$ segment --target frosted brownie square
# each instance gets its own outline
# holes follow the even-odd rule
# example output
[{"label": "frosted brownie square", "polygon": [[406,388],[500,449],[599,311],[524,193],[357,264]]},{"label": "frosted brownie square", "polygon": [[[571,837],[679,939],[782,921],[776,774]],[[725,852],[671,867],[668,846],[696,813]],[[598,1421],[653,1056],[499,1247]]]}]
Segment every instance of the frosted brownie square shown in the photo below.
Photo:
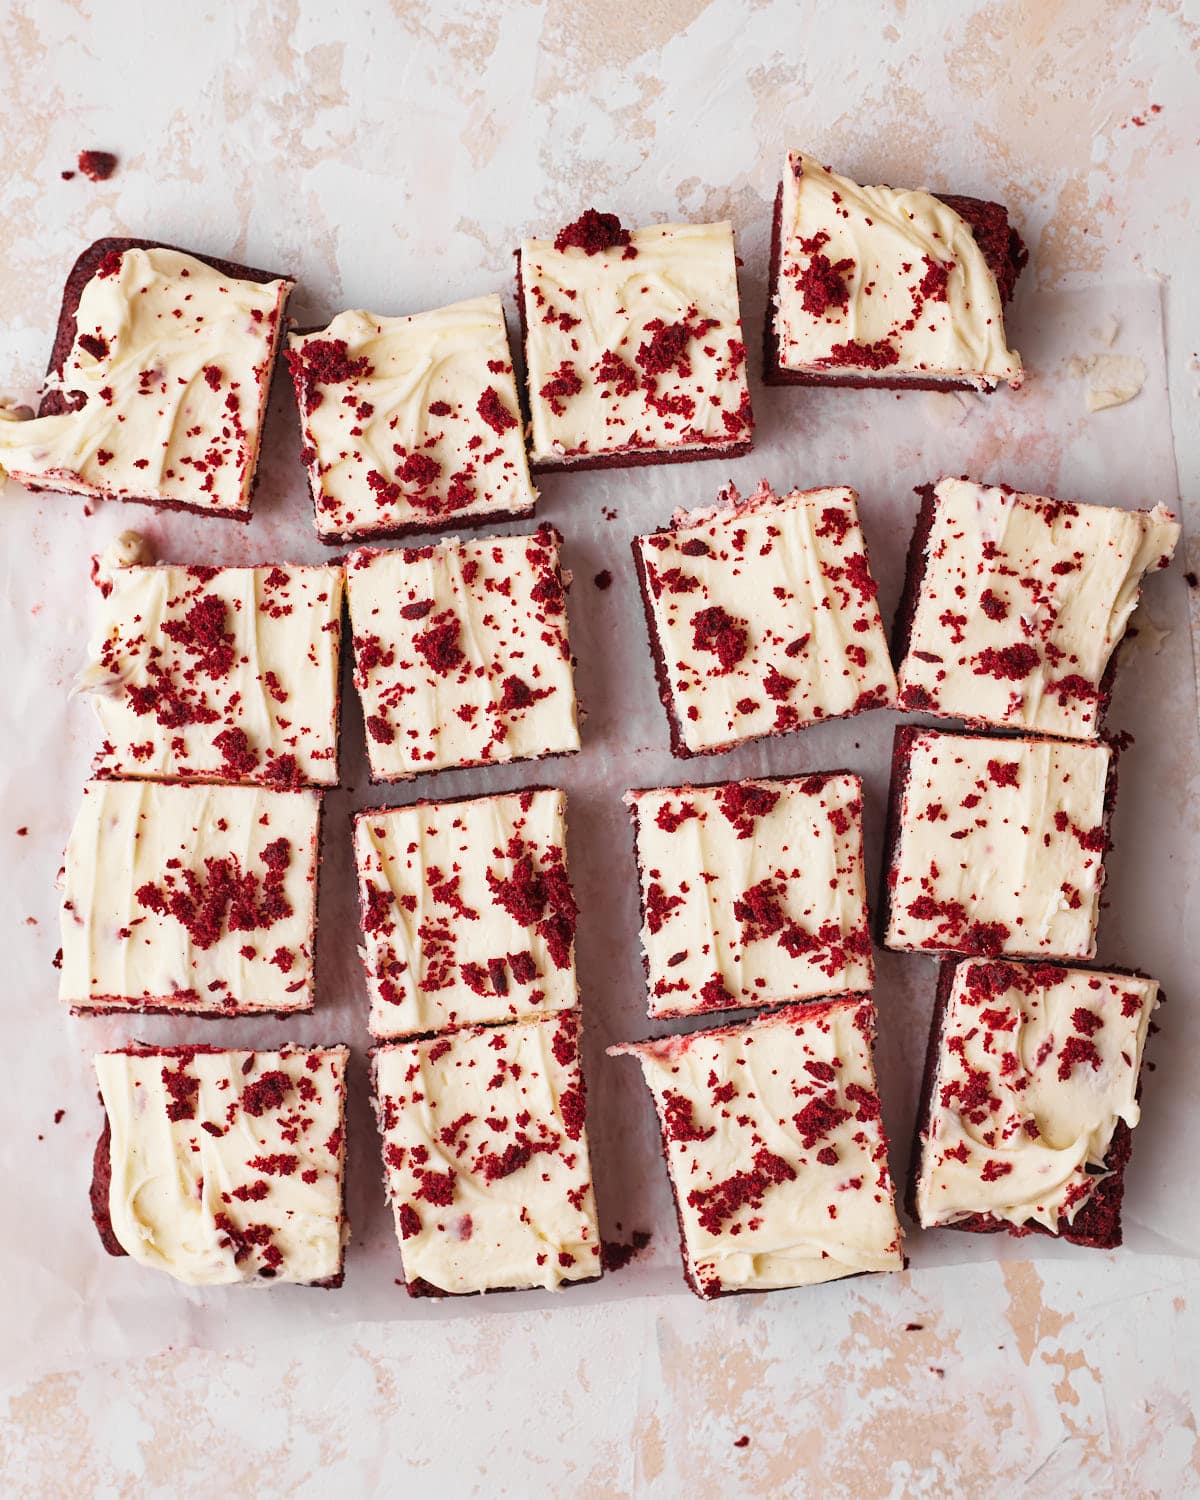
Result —
[{"label": "frosted brownie square", "polygon": [[642,940],[652,1016],[684,1015],[868,989],[874,980],[863,861],[861,780],[855,774],[835,773],[634,791],[626,794],[634,825],[642,904]]},{"label": "frosted brownie square", "polygon": [[765,345],[765,383],[879,386],[900,389],[994,389],[1000,382],[1016,387],[1024,380],[1020,355],[1007,346],[1003,309],[1028,256],[1002,205],[968,197],[859,185],[798,151],[790,151],[776,200]]},{"label": "frosted brownie square", "polygon": [[934,1014],[909,1204],[923,1227],[943,1226],[976,1232],[1047,1233],[1079,1244],[1110,1248],[1121,1244],[1121,1209],[1132,1130],[1139,1122],[1139,1077],[1151,1014],[1160,1000],[1158,982],[1143,976],[1052,965],[975,959],[943,964]]},{"label": "frosted brownie square", "polygon": [[277,1051],[226,1050],[189,1046],[158,1048],[136,1045],[98,1054],[94,1060],[106,1119],[95,1155],[91,1195],[93,1219],[106,1250],[194,1286],[287,1282],[326,1287],[340,1286],[349,1229],[344,1206],[346,1047],[306,1048],[287,1046]]},{"label": "frosted brownie square", "polygon": [[686,1281],[701,1298],[814,1284],[856,1274],[901,1269],[903,1258],[871,1052],[875,1017],[866,996],[850,996],[817,1004],[792,1006],[746,1023],[610,1048],[609,1055],[635,1055],[654,1098],[676,1202]]},{"label": "frosted brownie square", "polygon": [[286,301],[294,283],[288,278],[139,239],[102,239],[81,254],[69,276],[38,416],[25,422],[0,421],[0,470],[27,486],[100,499],[132,500],[248,520],[263,423]]},{"label": "frosted brownie square", "polygon": [[342,568],[287,564],[260,567],[136,566],[116,568],[101,606],[87,664],[75,687],[89,696],[105,737],[93,766],[97,774],[171,780],[210,780],[274,785],[336,784],[341,616],[344,577]]},{"label": "frosted brownie square", "polygon": [[552,1289],[601,1276],[600,1246],[585,1127],[585,1094],[578,1056],[579,1014],[571,1013],[503,1026],[462,1029],[438,1038],[387,1045],[374,1053],[375,1103],[382,1134],[387,1194],[393,1210],[407,1290],[412,1296],[437,1296],[538,1287]]},{"label": "frosted brownie square", "polygon": [[509,794],[362,812],[355,819],[354,840],[368,985],[371,997],[369,1028],[376,1038],[402,1037],[471,1024],[517,1020],[574,1007],[578,1003],[574,951],[576,908],[566,868],[564,793],[553,789],[532,789]]},{"label": "frosted brownie square", "polygon": [[314,955],[320,799],[315,791],[274,791],[248,787],[99,780],[88,784],[67,845],[62,878],[60,999],[78,1011],[161,1011],[200,1016],[228,1016],[310,1010],[314,1003]]},{"label": "frosted brownie square", "polygon": [[1094,953],[1114,782],[1111,750],[1105,744],[951,734],[902,725],[895,737],[883,890],[887,946],[896,949],[1057,958],[1090,958]]},{"label": "frosted brownie square", "polygon": [[973,725],[1024,729],[1071,739],[1097,736],[1108,699],[1113,657],[1136,605],[1145,573],[1168,565],[1180,537],[1180,526],[1163,506],[1147,512],[1071,503],[959,479],[944,479],[924,490],[910,550],[908,579],[898,618],[899,689],[902,708],[965,720]]},{"label": "frosted brownie square", "polygon": [[894,704],[896,686],[853,490],[841,488],[774,494],[765,482],[746,500],[730,485],[714,507],[676,513],[670,529],[635,539],[634,551],[662,699],[668,715],[673,752],[679,756],[718,752],[754,738],[790,731],[821,720]]},{"label": "frosted brownie square", "polygon": [[393,782],[443,768],[499,763],[577,751],[579,738],[557,530],[543,525],[534,534],[441,543],[407,550],[360,549],[348,558],[347,585],[356,664],[354,679],[362,703],[372,779]]},{"label": "frosted brownie square", "polygon": [[407,533],[531,514],[536,496],[529,475],[518,399],[502,304],[493,294],[407,317],[383,317],[364,311],[344,311],[324,330],[290,335],[287,358],[299,406],[318,534],[325,542]]},{"label": "frosted brownie square", "polygon": [[627,231],[614,215],[589,211],[550,240],[527,239],[518,251],[518,284],[531,416],[530,451],[534,469],[585,468],[730,456],[749,451],[753,430],[731,224],[662,224]]}]

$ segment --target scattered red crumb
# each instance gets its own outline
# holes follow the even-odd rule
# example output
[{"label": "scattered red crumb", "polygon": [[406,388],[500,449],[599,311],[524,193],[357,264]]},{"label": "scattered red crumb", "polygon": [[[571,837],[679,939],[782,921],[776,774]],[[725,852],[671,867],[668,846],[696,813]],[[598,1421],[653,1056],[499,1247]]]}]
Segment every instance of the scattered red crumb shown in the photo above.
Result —
[{"label": "scattered red crumb", "polygon": [[628,1243],[609,1241],[601,1241],[601,1264],[604,1271],[609,1272],[619,1271],[631,1262],[633,1258],[651,1243],[651,1234],[645,1231],[635,1231]]},{"label": "scattered red crumb", "polygon": [[613,214],[599,212],[593,208],[588,208],[577,220],[561,229],[556,236],[554,243],[555,249],[562,252],[570,248],[578,248],[590,255],[601,253],[617,245],[626,247],[625,258],[633,258],[638,253],[632,245],[629,231],[622,227],[618,217]]},{"label": "scattered red crumb", "polygon": [[596,587],[601,591],[605,591],[611,587],[613,580],[613,576],[610,570],[604,569],[596,574],[593,581]]},{"label": "scattered red crumb", "polygon": [[477,412],[487,425],[499,435],[517,426],[517,419],[504,404],[494,387],[489,386],[482,394],[477,405]]},{"label": "scattered red crumb", "polygon": [[77,170],[92,181],[105,181],[112,177],[117,165],[117,159],[115,155],[106,151],[86,150],[80,153],[77,159]]},{"label": "scattered red crumb", "polygon": [[744,623],[731,616],[721,606],[710,606],[698,611],[692,618],[694,648],[714,653],[718,658],[722,671],[728,672],[746,655],[748,641],[748,631]]},{"label": "scattered red crumb", "polygon": [[734,1440],[734,1447],[742,1449],[747,1448],[750,1443],[750,1438],[748,1434],[743,1434]]},{"label": "scattered red crumb", "polygon": [[28,835],[28,826],[22,826],[16,829],[16,835],[19,837],[24,837]]}]

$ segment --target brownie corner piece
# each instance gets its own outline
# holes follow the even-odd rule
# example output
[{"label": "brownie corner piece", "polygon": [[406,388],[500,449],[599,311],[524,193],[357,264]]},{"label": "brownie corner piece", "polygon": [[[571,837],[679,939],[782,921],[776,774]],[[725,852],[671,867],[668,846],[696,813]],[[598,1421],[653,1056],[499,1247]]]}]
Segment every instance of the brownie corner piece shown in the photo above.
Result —
[{"label": "brownie corner piece", "polygon": [[1157,982],[1141,974],[992,959],[945,962],[938,985],[909,1191],[909,1210],[924,1228],[950,1228],[974,1232],[1040,1233],[1094,1248],[1113,1248],[1121,1243],[1121,1204],[1133,1130],[1140,1118],[1140,1081],[1145,1043],[1160,993]]},{"label": "brownie corner piece", "polygon": [[715,754],[749,740],[788,732],[828,718],[851,715],[895,703],[895,679],[853,490],[843,487],[776,495],[764,481],[748,498],[728,486],[713,506],[677,514],[668,529],[634,539],[634,554],[660,690],[676,755]]},{"label": "brownie corner piece", "polygon": [[262,427],[287,298],[293,284],[290,279],[150,241],[113,238],[96,242],[78,258],[67,281],[39,415],[27,421],[0,424],[0,468],[28,487],[103,499],[118,499],[246,519],[249,514]]},{"label": "brownie corner piece", "polygon": [[379,1046],[373,1053],[374,1101],[383,1141],[385,1184],[394,1219],[407,1290],[413,1296],[451,1296],[539,1287],[551,1290],[599,1278],[603,1268],[586,1134],[584,1085],[578,1054],[579,1016],[575,1012],[493,1027],[469,1027],[438,1036]]},{"label": "brownie corner piece", "polygon": [[526,239],[518,253],[518,294],[528,382],[531,463],[536,471],[635,465],[737,455],[750,449],[753,425],[731,224],[662,224],[627,230],[614,215],[589,210],[551,239]]},{"label": "brownie corner piece", "polygon": [[858,184],[799,151],[790,151],[775,202],[765,344],[765,383],[988,391],[1003,383],[1018,387],[1024,377],[1020,356],[1006,344],[1003,310],[1027,256],[1003,206],[976,199]]},{"label": "brownie corner piece", "polygon": [[[344,1190],[346,1046],[249,1051],[200,1046],[153,1047],[136,1044],[94,1056],[105,1119],[94,1159],[91,1199],[94,1222],[105,1249],[192,1286],[284,1282],[323,1287],[340,1286],[348,1230]],[[219,1195],[204,1192],[205,1179],[222,1184]]]}]

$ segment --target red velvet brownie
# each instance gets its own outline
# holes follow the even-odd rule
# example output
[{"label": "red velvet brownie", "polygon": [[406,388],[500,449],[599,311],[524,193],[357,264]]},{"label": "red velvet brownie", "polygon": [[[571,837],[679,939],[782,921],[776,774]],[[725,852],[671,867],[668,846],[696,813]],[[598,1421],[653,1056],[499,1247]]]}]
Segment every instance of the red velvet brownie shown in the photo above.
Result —
[{"label": "red velvet brownie", "polygon": [[361,812],[355,819],[354,840],[364,941],[363,953],[371,999],[369,1029],[378,1038],[404,1037],[472,1024],[517,1020],[574,1007],[578,1002],[574,949],[576,907],[566,869],[564,793],[542,787],[503,795]]},{"label": "red velvet brownie", "polygon": [[634,827],[641,889],[643,945],[651,1016],[688,1015],[743,1006],[763,1005],[870,988],[873,977],[863,858],[861,780],[848,772],[628,792]]},{"label": "red velvet brownie", "polygon": [[256,783],[278,786],[336,783],[341,613],[344,576],[342,568],[286,564],[260,567],[135,566],[115,568],[77,689],[89,695],[105,736],[94,766],[98,775]]},{"label": "red velvet brownie", "polygon": [[950,1227],[974,1232],[1045,1233],[1083,1245],[1110,1248],[1121,1244],[1121,1208],[1132,1130],[1139,1121],[1139,1075],[1151,1014],[1160,1000],[1158,982],[1143,976],[1033,963],[971,959],[943,964],[931,1034],[909,1207],[923,1227]]},{"label": "red velvet brownie", "polygon": [[529,477],[519,403],[501,300],[494,294],[408,317],[382,317],[363,311],[342,312],[325,330],[290,335],[287,358],[299,406],[318,534],[324,542],[410,533],[532,514],[536,494]]},{"label": "red velvet brownie", "polygon": [[159,1011],[200,1016],[224,1016],[303,1011],[312,1009],[320,794],[314,791],[276,791],[250,787],[102,780],[88,783],[67,847],[62,878],[60,999],[77,1011]]},{"label": "red velvet brownie", "polygon": [[738,455],[749,451],[753,429],[731,224],[663,224],[626,231],[615,216],[590,210],[552,240],[526,240],[518,253],[518,284],[531,416],[530,455],[535,470],[590,468]]},{"label": "red velvet brownie", "polygon": [[902,726],[896,730],[882,899],[886,944],[890,949],[1054,958],[1090,958],[1094,954],[1108,822],[1115,786],[1112,752],[1107,745],[1021,737],[989,737]]},{"label": "red velvet brownie", "polygon": [[68,279],[38,417],[25,422],[0,422],[0,469],[29,487],[104,499],[132,500],[248,519],[262,427],[285,306],[294,282],[287,278],[142,240],[99,240],[80,256]]},{"label": "red velvet brownie", "polygon": [[960,479],[944,479],[919,491],[922,501],[910,549],[908,581],[897,624],[901,707],[986,726],[1029,730],[1067,738],[1096,737],[1108,696],[1110,663],[1138,601],[1143,575],[1168,564],[1180,537],[1180,526],[1163,506],[1145,512],[1071,503]]},{"label": "red velvet brownie", "polygon": [[348,558],[347,585],[355,655],[354,681],[362,701],[372,779],[379,781],[405,780],[426,771],[514,761],[576,751],[579,741],[558,531],[543,525],[533,534],[439,543],[415,549],[384,551],[361,549]]},{"label": "red velvet brownie", "polygon": [[1024,378],[1020,355],[1007,346],[1002,312],[1028,256],[1002,205],[973,198],[859,185],[800,152],[791,151],[776,199],[765,342],[764,381],[769,384],[810,384],[918,389],[993,389],[1001,382],[1018,387]]},{"label": "red velvet brownie", "polygon": [[838,488],[775,494],[765,482],[745,500],[730,485],[713,507],[675,514],[670,529],[635,539],[634,551],[661,694],[670,724],[672,749],[678,757],[717,752],[754,738],[786,732],[825,719],[893,705],[896,686],[853,489]]},{"label": "red velvet brownie", "polygon": [[340,1286],[348,1227],[344,1205],[346,1047],[306,1048],[291,1046],[268,1052],[184,1046],[157,1048],[137,1044],[96,1055],[94,1060],[106,1118],[95,1155],[91,1199],[94,1223],[106,1249],[193,1286],[287,1282],[326,1287]]},{"label": "red velvet brownie", "polygon": [[380,1047],[374,1054],[375,1103],[384,1143],[385,1178],[401,1250],[406,1288],[413,1296],[438,1296],[539,1287],[554,1289],[601,1276],[600,1244],[586,1139],[584,1086],[578,1058],[579,1013],[570,1013],[503,1026],[462,1029],[440,1037]]},{"label": "red velvet brownie", "polygon": [[755,1020],[725,1027],[610,1048],[608,1054],[637,1056],[655,1102],[676,1201],[686,1281],[700,1298],[814,1284],[856,1274],[901,1269],[903,1258],[871,1051],[875,1017],[868,997],[857,995],[810,1005],[794,1005]]}]

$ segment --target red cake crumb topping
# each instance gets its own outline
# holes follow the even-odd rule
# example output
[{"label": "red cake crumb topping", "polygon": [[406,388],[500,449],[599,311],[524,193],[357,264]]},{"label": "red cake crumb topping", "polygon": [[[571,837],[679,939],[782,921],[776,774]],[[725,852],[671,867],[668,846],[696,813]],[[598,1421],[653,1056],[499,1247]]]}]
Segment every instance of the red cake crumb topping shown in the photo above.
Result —
[{"label": "red cake crumb topping", "polygon": [[629,1264],[635,1256],[649,1246],[652,1236],[646,1231],[634,1231],[628,1243],[609,1241],[603,1241],[601,1245],[601,1265],[604,1271],[609,1272],[619,1271]]},{"label": "red cake crumb topping", "polygon": [[579,394],[583,388],[583,382],[569,361],[564,361],[540,389],[539,394],[547,401],[555,415],[562,416],[566,409],[564,401]]},{"label": "red cake crumb topping", "polygon": [[833,264],[823,253],[816,252],[797,278],[797,287],[803,294],[803,310],[815,317],[823,317],[830,307],[843,311],[848,307],[849,289],[844,277],[854,269],[854,261],[846,257]]},{"label": "red cake crumb topping", "polygon": [[722,788],[718,800],[720,811],[736,829],[739,839],[752,837],[755,819],[768,815],[778,801],[781,793],[769,788],[743,783],[730,783]]},{"label": "red cake crumb topping", "polygon": [[113,153],[95,150],[85,150],[79,153],[77,160],[77,170],[91,181],[104,181],[110,179],[114,173],[117,165],[117,157]]},{"label": "red cake crumb topping", "polygon": [[856,340],[832,345],[828,356],[817,362],[822,366],[860,368],[880,370],[899,362],[899,351],[886,340],[882,339],[869,344]]},{"label": "red cake crumb topping", "polygon": [[577,220],[560,229],[553,244],[559,253],[576,247],[591,255],[598,254],[617,246],[624,246],[626,260],[637,256],[636,248],[632,246],[630,232],[622,227],[618,217],[609,213],[601,213],[590,207]]},{"label": "red cake crumb topping", "polygon": [[517,419],[504,404],[494,387],[489,386],[482,394],[477,405],[477,412],[489,427],[499,435],[518,426]]},{"label": "red cake crumb topping", "polygon": [[430,629],[414,637],[414,646],[432,669],[443,676],[449,675],[466,659],[459,643],[461,624],[454,612],[447,609],[438,615]]},{"label": "red cake crumb topping", "polygon": [[697,1211],[701,1226],[712,1235],[720,1234],[726,1222],[735,1217],[743,1207],[760,1208],[767,1192],[774,1185],[796,1179],[796,1171],[789,1163],[762,1146],[754,1155],[754,1170],[737,1172],[723,1182],[706,1189],[694,1189],[688,1194],[687,1203]]},{"label": "red cake crumb topping", "polygon": [[368,378],[374,374],[374,368],[366,357],[350,358],[346,340],[319,339],[309,341],[300,348],[287,351],[286,360],[294,381],[304,387],[305,411],[310,414],[320,404],[322,396],[318,386],[329,384],[344,384],[356,379]]},{"label": "red cake crumb topping", "polygon": [[696,612],[692,618],[694,648],[716,654],[723,672],[731,671],[747,652],[749,635],[746,622],[736,619],[720,606],[709,606]]},{"label": "red cake crumb topping", "polygon": [[259,1078],[247,1084],[242,1092],[241,1102],[244,1112],[254,1117],[259,1117],[271,1111],[281,1109],[293,1086],[292,1081],[287,1073],[277,1068],[263,1073]]},{"label": "red cake crumb topping", "polygon": [[1039,657],[1037,650],[1031,645],[1023,642],[1002,648],[987,648],[979,653],[974,671],[975,675],[987,675],[1003,680],[1020,681],[1029,675],[1038,665]]}]

